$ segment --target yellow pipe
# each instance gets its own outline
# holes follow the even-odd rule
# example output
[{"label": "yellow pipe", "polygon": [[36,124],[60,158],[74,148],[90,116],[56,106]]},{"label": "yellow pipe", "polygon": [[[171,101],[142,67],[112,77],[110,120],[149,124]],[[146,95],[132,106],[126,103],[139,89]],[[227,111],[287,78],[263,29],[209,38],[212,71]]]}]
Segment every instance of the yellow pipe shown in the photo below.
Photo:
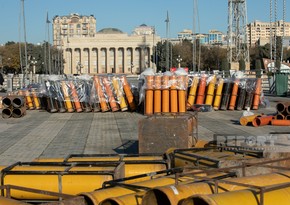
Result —
[{"label": "yellow pipe", "polygon": [[216,75],[213,75],[211,80],[210,81],[208,86],[206,99],[205,104],[209,105],[213,105],[212,104],[214,98],[214,94],[216,81]]},{"label": "yellow pipe", "polygon": [[41,109],[40,102],[40,100],[36,93],[35,89],[34,88],[31,92],[33,100],[35,107],[37,110]]},{"label": "yellow pipe", "polygon": [[[60,193],[72,195],[75,195],[81,192],[89,192],[102,187],[102,184],[106,181],[114,179],[114,176],[118,177],[124,177],[123,173],[116,173],[117,166],[112,165],[90,166],[77,166],[73,167],[67,171],[70,166],[28,166],[16,166],[9,171],[11,172],[3,172],[4,167],[1,167],[3,178],[3,185],[12,185],[36,189]],[[57,199],[57,197],[18,190],[11,190],[10,194],[13,198],[22,199],[33,199],[38,200],[42,199],[53,200]]]},{"label": "yellow pipe", "polygon": [[147,192],[143,191],[140,191],[140,192],[129,194],[117,197],[111,197],[106,199],[99,203],[99,205],[140,205],[142,203],[142,199],[143,195]]},{"label": "yellow pipe", "polygon": [[198,76],[194,76],[192,82],[189,92],[188,96],[187,105],[187,109],[190,109],[191,107],[195,102],[196,97],[196,93],[198,85],[199,80]]},{"label": "yellow pipe", "polygon": [[214,110],[219,110],[221,99],[223,87],[224,80],[221,77],[218,82],[218,83],[215,96],[214,101],[214,102],[213,106]]},{"label": "yellow pipe", "polygon": [[[146,192],[144,196],[142,201],[142,205],[155,205],[159,204],[166,205],[180,204],[181,200],[197,194],[212,194],[215,189],[214,183],[203,182],[205,183],[188,183],[182,184],[175,186],[167,186],[155,188]],[[290,170],[289,172],[267,174],[255,176],[234,178],[226,180],[229,181],[236,182],[250,185],[263,186],[268,186],[277,184],[286,183],[290,182]],[[249,187],[230,184],[220,182],[218,188],[218,192],[241,190],[247,189]],[[162,202],[159,201],[162,199]]]},{"label": "yellow pipe", "polygon": [[134,99],[133,93],[132,93],[130,85],[125,75],[124,75],[120,77],[120,79],[122,83],[123,89],[129,105],[131,111],[135,111],[136,109],[136,105]]},{"label": "yellow pipe", "polygon": [[29,109],[31,110],[35,109],[32,99],[28,90],[26,90],[25,93],[26,103]]},{"label": "yellow pipe", "polygon": [[245,116],[240,117],[240,121],[239,119],[241,125],[244,126],[245,126],[249,123],[252,123],[255,118],[257,117],[261,117],[261,114],[253,114],[255,115]]},{"label": "yellow pipe", "polygon": [[[85,196],[86,199],[88,204],[97,205],[102,201],[109,198],[122,196],[130,194],[136,194],[136,191],[139,192],[140,190],[134,190],[131,188],[127,188],[119,186],[115,186],[115,187],[97,190],[93,192],[81,193],[82,196]],[[157,178],[153,180],[148,180],[140,182],[134,183],[132,185],[140,186],[144,187],[151,188],[173,184],[175,183],[175,177],[173,176],[169,176],[167,177],[163,177]],[[193,178],[180,178],[181,181],[184,181],[193,180]]]},{"label": "yellow pipe", "polygon": [[19,201],[12,199],[0,196],[0,204],[3,205],[27,205],[29,204],[21,201]]},{"label": "yellow pipe", "polygon": [[65,81],[61,81],[61,86],[63,93],[65,103],[67,111],[70,112],[74,112],[73,106],[69,95],[68,87]]},{"label": "yellow pipe", "polygon": [[128,110],[128,106],[125,99],[124,94],[120,88],[120,86],[121,88],[120,83],[118,78],[114,76],[112,79],[113,86],[116,93],[116,95],[120,105],[121,111],[125,111]]},{"label": "yellow pipe", "polygon": [[[260,192],[256,190],[238,190],[240,191],[226,192],[218,194],[204,195],[197,195],[193,197],[182,202],[180,205],[195,205],[193,204],[211,205],[260,205],[261,200],[260,196]],[[290,189],[288,186],[287,188],[279,189],[272,191],[271,191],[264,193],[263,200],[263,205],[274,205],[278,204],[281,205],[289,205],[290,203]]]}]

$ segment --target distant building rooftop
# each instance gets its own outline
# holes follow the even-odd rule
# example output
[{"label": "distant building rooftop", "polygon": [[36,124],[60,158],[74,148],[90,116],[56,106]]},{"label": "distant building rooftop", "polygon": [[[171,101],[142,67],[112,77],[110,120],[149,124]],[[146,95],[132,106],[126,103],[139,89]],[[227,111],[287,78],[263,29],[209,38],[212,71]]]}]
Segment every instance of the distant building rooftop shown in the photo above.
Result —
[{"label": "distant building rooftop", "polygon": [[125,32],[123,32],[119,29],[115,28],[104,28],[102,29],[96,33],[103,34],[121,34]]}]

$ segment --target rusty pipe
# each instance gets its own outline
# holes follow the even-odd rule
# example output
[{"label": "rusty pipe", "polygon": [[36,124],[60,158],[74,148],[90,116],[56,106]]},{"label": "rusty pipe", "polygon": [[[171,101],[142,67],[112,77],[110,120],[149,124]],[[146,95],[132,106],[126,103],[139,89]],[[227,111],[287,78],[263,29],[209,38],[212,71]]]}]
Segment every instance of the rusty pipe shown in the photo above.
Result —
[{"label": "rusty pipe", "polygon": [[12,113],[12,117],[17,118],[19,118],[25,115],[26,113],[26,107],[23,106],[19,108],[13,108]]},{"label": "rusty pipe", "polygon": [[4,108],[2,111],[2,117],[5,119],[7,119],[11,117],[12,116],[12,112],[11,108]]},{"label": "rusty pipe", "polygon": [[2,102],[2,103],[5,109],[6,108],[7,108],[11,106],[12,104],[12,97],[10,96],[5,96],[7,97],[3,97]]},{"label": "rusty pipe", "polygon": [[17,96],[12,99],[12,103],[11,103],[13,107],[18,108],[19,108],[24,105],[25,100],[23,96]]}]

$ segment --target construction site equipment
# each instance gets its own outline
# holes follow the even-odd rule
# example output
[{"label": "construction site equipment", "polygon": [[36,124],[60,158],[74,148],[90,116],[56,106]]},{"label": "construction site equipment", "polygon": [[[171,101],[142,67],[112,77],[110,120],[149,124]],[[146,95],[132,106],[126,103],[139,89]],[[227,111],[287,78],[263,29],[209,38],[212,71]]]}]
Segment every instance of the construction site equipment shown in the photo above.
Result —
[{"label": "construction site equipment", "polygon": [[3,104],[2,117],[5,119],[12,117],[17,118],[19,118],[25,115],[26,113],[26,102],[24,97],[22,96],[12,95],[10,96],[6,96],[4,97],[2,102]]},{"label": "construction site equipment", "polygon": [[110,106],[112,111],[115,112],[119,110],[119,106],[116,100],[112,89],[114,87],[111,85],[111,81],[107,78],[109,77],[103,77],[103,82],[104,86],[107,96]]},{"label": "construction site equipment", "polygon": [[168,149],[173,147],[180,148],[188,148],[194,146],[198,138],[197,133],[197,112],[190,112],[192,113],[177,114],[173,114],[173,113],[161,115],[156,115],[150,116],[139,121],[138,133],[139,145],[139,153],[158,153],[162,154]]},{"label": "construction site equipment", "polygon": [[281,119],[272,119],[271,122],[272,125],[277,126],[290,126],[290,120],[285,119],[279,120]]},{"label": "construction site equipment", "polygon": [[153,89],[154,81],[154,76],[153,76],[149,75],[151,76],[146,76],[146,87],[145,96],[146,94],[145,100],[146,98],[145,103],[145,113],[143,114],[148,115],[152,115],[154,112],[154,93]]},{"label": "construction site equipment", "polygon": [[256,80],[256,84],[254,92],[253,102],[252,107],[253,110],[257,110],[259,108],[260,100],[261,93],[262,87],[262,80],[261,78],[257,78]]},{"label": "construction site equipment", "polygon": [[136,109],[136,104],[134,100],[134,96],[132,92],[131,87],[125,75],[123,75],[119,77],[122,83],[123,89],[127,99],[129,106],[129,107],[131,111],[135,111]]},{"label": "construction site equipment", "polygon": [[171,83],[170,90],[170,112],[173,113],[177,113],[178,111],[178,98],[177,83],[177,79],[176,75],[171,75],[170,78]]},{"label": "construction site equipment", "polygon": [[216,81],[216,75],[213,75],[211,78],[207,88],[207,92],[206,97],[205,104],[209,105],[213,105],[212,104],[214,98],[214,94]]},{"label": "construction site equipment", "polygon": [[155,75],[154,78],[154,88],[155,86],[154,93],[154,113],[161,113],[162,109],[162,96],[161,94],[162,90],[161,92],[162,84],[162,76],[160,75]]}]

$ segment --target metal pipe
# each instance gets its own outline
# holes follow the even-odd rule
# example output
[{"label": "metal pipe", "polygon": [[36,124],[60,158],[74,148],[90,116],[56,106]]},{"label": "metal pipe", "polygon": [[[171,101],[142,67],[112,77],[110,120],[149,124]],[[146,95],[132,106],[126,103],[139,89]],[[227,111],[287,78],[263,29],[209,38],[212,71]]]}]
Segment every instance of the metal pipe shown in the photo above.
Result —
[{"label": "metal pipe", "polygon": [[206,99],[205,104],[209,105],[213,105],[212,104],[214,98],[214,94],[216,81],[216,75],[213,75],[211,81],[209,83],[207,91]]},{"label": "metal pipe", "polygon": [[154,81],[154,76],[150,75],[146,76],[145,75],[146,82],[145,80],[146,85],[145,90],[145,115],[152,115],[154,112],[154,93],[153,89]]},{"label": "metal pipe", "polygon": [[187,109],[190,110],[191,108],[191,106],[193,106],[195,102],[196,97],[196,93],[198,85],[199,80],[197,76],[194,76],[192,80],[192,83],[189,91],[187,103]]},{"label": "metal pipe", "polygon": [[256,80],[256,84],[253,98],[253,104],[252,108],[253,110],[257,110],[259,108],[260,100],[262,85],[262,80],[261,78],[257,78]]},{"label": "metal pipe", "polygon": [[220,180],[216,188],[215,183],[211,182],[211,181],[199,183],[188,183],[172,186],[157,187],[146,192],[144,196],[142,201],[142,205],[169,205],[180,204],[180,201],[185,199],[191,196],[193,197],[197,194],[213,194],[214,191],[223,192],[227,191],[229,192],[236,190],[242,190],[246,189],[250,186],[267,186],[284,183],[290,183],[290,172],[273,173],[255,176],[234,178],[229,179],[225,180]]},{"label": "metal pipe", "polygon": [[170,100],[169,83],[169,76],[167,75],[163,75],[162,78],[162,101],[161,99],[162,103],[162,112],[165,113],[169,113],[170,111]]},{"label": "metal pipe", "polygon": [[177,113],[178,111],[178,100],[177,83],[176,75],[171,75],[170,78],[170,112],[173,113]]},{"label": "metal pipe", "polygon": [[12,116],[12,112],[11,108],[4,108],[2,111],[2,117],[5,119],[7,119],[11,117]]},{"label": "metal pipe", "polygon": [[162,99],[161,92],[161,88],[162,76],[160,75],[155,75],[154,78],[154,98],[153,96],[154,102],[154,113],[161,113],[162,107],[161,101]]},{"label": "metal pipe", "polygon": [[108,100],[108,102],[112,111],[115,112],[119,110],[120,109],[118,104],[115,98],[112,87],[112,81],[107,77],[103,77],[103,83],[106,93]]},{"label": "metal pipe", "polygon": [[196,104],[202,104],[204,103],[205,93],[207,83],[206,82],[206,76],[201,76],[199,83],[198,93],[197,95]]},{"label": "metal pipe", "polygon": [[18,108],[24,105],[25,100],[23,96],[17,96],[12,99],[12,103],[11,103],[13,107]]},{"label": "metal pipe", "polygon": [[131,90],[130,84],[129,84],[125,75],[121,76],[120,75],[120,79],[122,83],[123,89],[125,93],[125,95],[127,99],[130,109],[130,111],[135,111],[136,109],[136,105],[135,103],[133,94]]},{"label": "metal pipe", "polygon": [[220,108],[222,110],[227,110],[229,102],[232,89],[232,87],[233,83],[231,82],[225,82],[223,87],[222,96]]},{"label": "metal pipe", "polygon": [[7,97],[3,97],[2,102],[2,103],[5,109],[6,108],[7,108],[11,106],[12,104],[12,98],[9,96],[5,96]]},{"label": "metal pipe", "polygon": [[17,118],[19,118],[25,115],[26,113],[26,107],[22,107],[20,108],[13,108],[12,113],[12,117]]},{"label": "metal pipe", "polygon": [[236,106],[237,95],[238,93],[239,83],[239,79],[237,79],[233,84],[233,86],[230,99],[229,104],[229,105],[228,109],[230,110],[234,110]]},{"label": "metal pipe", "polygon": [[218,83],[215,96],[214,100],[214,104],[213,106],[214,110],[219,110],[221,101],[223,87],[224,81],[221,77],[218,82]]}]

